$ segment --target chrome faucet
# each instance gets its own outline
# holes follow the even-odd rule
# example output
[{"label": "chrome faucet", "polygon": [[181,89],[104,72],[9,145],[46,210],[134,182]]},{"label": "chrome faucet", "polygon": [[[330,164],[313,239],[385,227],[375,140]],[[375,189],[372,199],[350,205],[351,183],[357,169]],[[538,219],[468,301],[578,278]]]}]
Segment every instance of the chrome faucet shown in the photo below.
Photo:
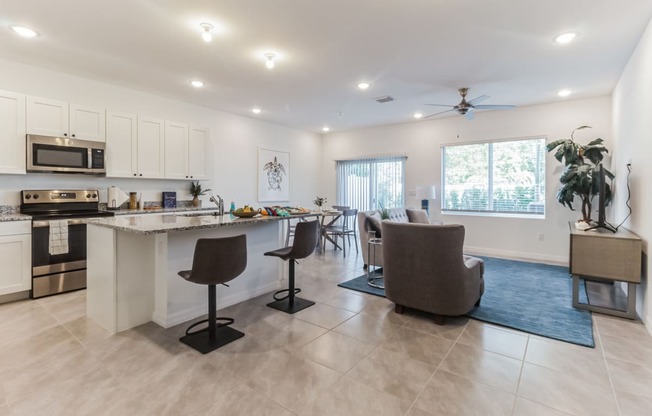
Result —
[{"label": "chrome faucet", "polygon": [[218,195],[216,200],[215,196],[211,195],[211,196],[209,199],[209,201],[214,203],[217,205],[219,213],[219,215],[223,215],[224,213],[224,202],[222,198]]}]

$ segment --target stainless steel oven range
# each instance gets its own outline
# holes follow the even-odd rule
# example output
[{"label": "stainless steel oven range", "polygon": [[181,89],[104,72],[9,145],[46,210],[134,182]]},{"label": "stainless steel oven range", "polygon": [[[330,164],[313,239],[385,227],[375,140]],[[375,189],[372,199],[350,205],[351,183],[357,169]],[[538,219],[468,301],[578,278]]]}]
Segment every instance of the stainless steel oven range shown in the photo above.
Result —
[{"label": "stainless steel oven range", "polygon": [[86,228],[85,219],[96,217],[112,216],[112,213],[99,210],[99,194],[97,190],[23,190],[21,194],[21,212],[32,216],[32,286],[31,297],[36,298],[79,289],[86,288]]}]

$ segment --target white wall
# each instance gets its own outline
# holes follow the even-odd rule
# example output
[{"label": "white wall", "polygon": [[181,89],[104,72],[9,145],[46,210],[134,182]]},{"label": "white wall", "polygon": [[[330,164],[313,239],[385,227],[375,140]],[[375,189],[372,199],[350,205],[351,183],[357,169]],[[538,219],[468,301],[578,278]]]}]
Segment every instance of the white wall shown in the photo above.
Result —
[{"label": "white wall", "polygon": [[[509,111],[480,112],[475,115],[475,120],[468,120],[460,116],[391,126],[363,129],[326,135],[324,141],[322,187],[325,191],[329,201],[336,201],[334,160],[376,154],[407,154],[406,171],[406,185],[408,193],[418,185],[436,184],[439,193],[441,181],[440,145],[444,144],[495,139],[544,136],[550,141],[569,137],[573,129],[582,125],[590,125],[594,129],[578,131],[575,137],[581,144],[601,136],[605,140],[607,147],[611,149],[611,103],[609,97],[598,98],[525,107]],[[582,216],[561,206],[555,199],[561,165],[549,154],[547,158],[546,177],[546,219],[534,219],[441,215],[439,199],[431,204],[431,218],[447,223],[460,223],[466,226],[465,246],[468,252],[514,258],[519,258],[567,264],[569,243],[568,230],[568,221],[577,219]],[[420,202],[413,196],[408,196],[406,206],[420,207]],[[538,240],[541,233],[544,241]]]},{"label": "white wall", "polygon": [[652,166],[649,161],[652,152],[652,22],[650,22],[636,49],[632,55],[613,93],[613,135],[616,151],[614,157],[618,171],[616,186],[618,190],[615,196],[615,204],[616,218],[624,218],[628,212],[625,203],[627,197],[626,188],[626,163],[632,163],[631,183],[631,200],[632,216],[623,225],[643,238],[644,264],[643,281],[638,290],[637,311],[652,333],[652,308],[649,303],[652,298],[652,288],[648,262],[649,242],[652,237],[652,194],[649,181],[652,176]]},{"label": "white wall", "polygon": [[[319,135],[208,108],[189,104],[134,90],[5,60],[0,60],[0,89],[141,115],[146,115],[208,127],[211,137],[208,147],[209,174],[211,179],[203,184],[224,198],[227,203],[233,198],[238,206],[246,204],[261,206],[257,202],[257,183],[256,168],[258,147],[290,152],[291,185],[290,192],[290,204],[310,207],[320,184],[321,140]],[[142,191],[144,200],[160,200],[160,191],[177,191],[178,199],[190,199],[188,192],[189,182],[185,181],[99,178],[89,176],[54,174],[29,174],[25,175],[0,175],[0,205],[19,205],[19,189],[73,188],[88,187],[101,190],[102,201],[106,202],[106,188],[110,185],[120,186],[126,191]],[[210,204],[205,196],[204,205]]]}]

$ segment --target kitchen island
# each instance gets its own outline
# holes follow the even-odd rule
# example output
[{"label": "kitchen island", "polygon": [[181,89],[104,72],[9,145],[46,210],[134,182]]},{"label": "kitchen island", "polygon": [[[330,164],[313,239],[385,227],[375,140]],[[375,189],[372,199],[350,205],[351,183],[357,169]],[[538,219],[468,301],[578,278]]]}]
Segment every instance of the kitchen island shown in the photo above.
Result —
[{"label": "kitchen island", "polygon": [[166,328],[203,315],[207,313],[207,286],[190,283],[177,275],[178,271],[191,269],[195,244],[198,238],[224,237],[247,234],[247,268],[243,274],[229,283],[230,287],[218,286],[218,307],[222,308],[278,289],[283,276],[283,263],[262,255],[266,252],[276,249],[282,245],[281,230],[282,218],[276,217],[235,218],[229,214],[218,216],[202,213],[185,214],[159,214],[113,217],[89,220],[87,230],[88,237],[87,284],[87,315],[112,333],[119,332],[152,321]]}]

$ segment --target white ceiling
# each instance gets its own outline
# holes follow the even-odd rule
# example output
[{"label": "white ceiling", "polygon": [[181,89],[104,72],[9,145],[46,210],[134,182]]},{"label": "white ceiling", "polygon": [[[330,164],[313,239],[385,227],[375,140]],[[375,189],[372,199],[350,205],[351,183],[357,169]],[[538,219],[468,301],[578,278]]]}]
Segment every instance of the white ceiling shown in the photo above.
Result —
[{"label": "white ceiling", "polygon": [[[575,92],[569,99],[609,95],[652,15],[652,0],[222,0],[2,0],[0,11],[0,57],[57,70],[318,133],[325,124],[333,131],[411,121],[415,111],[431,114],[440,110],[425,103],[456,104],[459,100],[457,87],[471,87],[470,96],[490,95],[483,104],[514,104],[519,106],[558,101],[557,91],[567,87]],[[223,28],[211,43],[202,42],[199,23],[206,21]],[[41,34],[34,40],[20,38],[7,28],[11,25],[29,26]],[[577,40],[567,45],[556,45],[551,38],[568,30],[581,33]],[[263,54],[271,50],[280,55],[274,70],[265,69]],[[396,101],[379,105],[372,98],[390,94]],[[196,90],[187,83],[192,79],[202,79],[207,86]],[[357,90],[357,84],[364,79],[373,85],[366,91]],[[250,110],[257,105],[264,111],[255,117]]]}]

